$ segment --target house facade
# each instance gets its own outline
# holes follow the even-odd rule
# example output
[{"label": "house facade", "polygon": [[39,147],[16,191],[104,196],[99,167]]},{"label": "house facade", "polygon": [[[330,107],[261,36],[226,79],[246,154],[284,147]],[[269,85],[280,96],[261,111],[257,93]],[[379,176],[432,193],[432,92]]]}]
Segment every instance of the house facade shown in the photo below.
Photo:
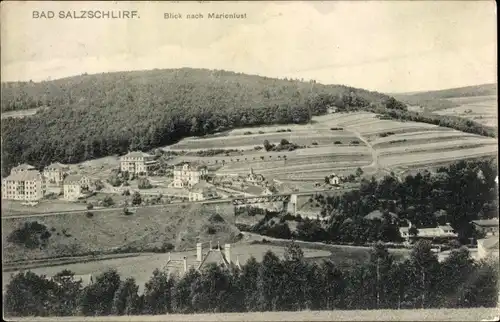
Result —
[{"label": "house facade", "polygon": [[64,199],[70,201],[76,200],[82,196],[85,192],[91,191],[91,182],[89,178],[84,176],[78,175],[68,175],[64,180],[63,187]]},{"label": "house facade", "polygon": [[[415,238],[432,239],[454,239],[458,237],[458,235],[449,224],[444,225],[439,225],[434,228],[417,228],[418,232]],[[409,232],[411,225],[408,227],[400,227],[399,230],[402,238],[408,240],[413,236]]]},{"label": "house facade", "polygon": [[155,160],[155,156],[139,151],[133,151],[135,152],[130,152],[124,156],[120,157],[120,168],[122,172],[128,172],[132,174],[141,175],[149,175],[152,170],[157,166],[157,161]]},{"label": "house facade", "polygon": [[214,199],[218,198],[218,195],[216,190],[214,186],[202,180],[196,184],[191,187],[189,191],[189,201],[198,201]]},{"label": "house facade", "polygon": [[66,165],[56,162],[46,167],[45,166],[44,173],[43,173],[46,180],[46,184],[49,186],[62,186],[64,178],[64,177],[69,171],[69,167]]},{"label": "house facade", "polygon": [[36,201],[42,199],[46,192],[46,188],[44,179],[40,172],[31,169],[29,170],[14,171],[2,181],[2,199],[10,200],[29,201]]},{"label": "house facade", "polygon": [[254,173],[254,172],[253,168],[250,168],[250,171],[246,178],[246,181],[253,184],[259,184],[265,181],[265,179],[263,175]]},{"label": "house facade", "polygon": [[171,185],[176,188],[191,188],[202,180],[204,176],[208,175],[208,170],[206,166],[201,164],[184,162],[175,166],[173,171],[174,179]]}]

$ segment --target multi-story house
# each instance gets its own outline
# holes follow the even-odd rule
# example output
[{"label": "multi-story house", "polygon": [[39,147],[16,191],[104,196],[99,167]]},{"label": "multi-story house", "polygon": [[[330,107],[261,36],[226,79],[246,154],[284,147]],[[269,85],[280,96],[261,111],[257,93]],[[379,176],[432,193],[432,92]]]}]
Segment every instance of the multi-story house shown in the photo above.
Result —
[{"label": "multi-story house", "polygon": [[63,187],[64,199],[69,200],[76,200],[82,196],[86,192],[91,191],[91,183],[89,178],[84,176],[78,175],[68,175],[64,180]]},{"label": "multi-story house", "polygon": [[213,199],[219,198],[216,190],[214,186],[203,180],[192,186],[189,192],[189,201],[199,201]]},{"label": "multi-story house", "polygon": [[493,236],[498,235],[499,229],[499,222],[498,218],[493,218],[495,219],[486,219],[476,220],[472,221],[472,223],[476,229],[477,230],[485,234],[485,236]]},{"label": "multi-story house", "polygon": [[141,175],[145,175],[145,176],[149,175],[152,170],[157,166],[157,162],[154,155],[152,155],[139,151],[133,151],[135,152],[130,152],[124,156],[120,157],[120,166],[122,172],[128,172],[132,174]]},{"label": "multi-story house", "polygon": [[33,170],[26,171],[22,170],[13,172],[2,181],[2,199],[26,201],[36,201],[42,199],[45,194],[46,190],[45,182],[40,172]]},{"label": "multi-story house", "polygon": [[45,179],[48,186],[61,186],[63,183],[64,177],[69,171],[69,167],[66,165],[57,162],[45,167],[44,172]]},{"label": "multi-story house", "polygon": [[206,166],[201,164],[184,162],[174,166],[174,179],[171,185],[176,188],[190,188],[201,181],[208,174],[208,170]]}]

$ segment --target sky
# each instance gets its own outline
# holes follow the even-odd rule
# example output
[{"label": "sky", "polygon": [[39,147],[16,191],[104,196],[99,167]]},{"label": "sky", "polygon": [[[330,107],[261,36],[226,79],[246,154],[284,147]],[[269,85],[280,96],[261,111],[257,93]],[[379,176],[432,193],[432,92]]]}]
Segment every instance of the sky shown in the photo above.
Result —
[{"label": "sky", "polygon": [[[325,84],[341,84],[389,93],[433,90],[496,82],[496,6],[494,1],[389,1],[233,2],[76,2],[15,2],[3,1],[1,5],[1,81],[40,81],[87,73],[91,74],[114,71],[190,67],[228,70],[271,77],[312,79]],[[93,10],[137,10],[139,18],[122,20],[68,19],[57,19],[60,10],[68,11]],[[209,12],[246,14],[246,19],[211,20],[207,18]],[[55,11],[56,19],[33,19],[33,10]],[[164,13],[182,13],[183,19],[164,19]],[[187,13],[203,13],[204,19],[186,19]]]}]

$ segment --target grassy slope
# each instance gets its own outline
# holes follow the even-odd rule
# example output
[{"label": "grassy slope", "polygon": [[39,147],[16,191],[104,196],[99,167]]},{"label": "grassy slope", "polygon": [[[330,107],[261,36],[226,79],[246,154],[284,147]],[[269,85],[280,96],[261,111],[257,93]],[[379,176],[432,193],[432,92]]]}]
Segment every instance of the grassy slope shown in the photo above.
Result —
[{"label": "grassy slope", "polygon": [[425,107],[426,110],[430,111],[459,106],[459,103],[446,100],[450,98],[463,97],[470,97],[492,95],[497,95],[497,84],[483,84],[481,85],[470,86],[434,91],[430,91],[405,94],[394,94],[393,96],[397,99],[410,105],[419,105]]},{"label": "grassy slope", "polygon": [[[4,261],[21,260],[59,256],[74,256],[96,251],[104,252],[121,247],[134,247],[139,251],[162,246],[164,242],[170,242],[179,250],[194,247],[197,239],[206,240],[215,238],[222,242],[236,239],[239,232],[237,228],[230,222],[230,218],[226,218],[227,221],[220,223],[210,223],[210,217],[215,211],[208,211],[200,205],[173,206],[154,208],[139,208],[136,213],[126,217],[120,209],[115,212],[95,212],[93,218],[86,218],[85,213],[69,214],[21,219],[2,219],[3,257]],[[35,220],[47,226],[49,230],[53,228],[47,247],[43,249],[30,249],[8,242],[7,238],[11,232],[25,222]],[[207,235],[208,226],[214,226],[218,232],[213,235]],[[66,237],[63,232],[64,228],[71,236]]]}]

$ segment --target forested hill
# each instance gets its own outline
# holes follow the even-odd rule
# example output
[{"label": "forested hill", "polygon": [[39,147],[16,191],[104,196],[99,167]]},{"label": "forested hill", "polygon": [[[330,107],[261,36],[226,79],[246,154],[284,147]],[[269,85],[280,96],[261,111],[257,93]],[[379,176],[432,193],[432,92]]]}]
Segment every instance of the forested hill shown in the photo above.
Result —
[{"label": "forested hill", "polygon": [[322,85],[313,81],[283,80],[223,71],[184,68],[186,69],[124,72],[77,76],[52,81],[15,83],[2,83],[1,112],[42,107],[34,116],[22,118],[10,118],[2,120],[2,175],[16,163],[25,162],[41,167],[55,161],[70,163],[138,149],[145,150],[173,143],[184,136],[199,135],[244,126],[278,123],[306,123],[311,116],[324,113],[330,104],[346,110],[381,106],[385,107],[388,101],[393,108],[406,108],[383,94],[337,85]]}]

